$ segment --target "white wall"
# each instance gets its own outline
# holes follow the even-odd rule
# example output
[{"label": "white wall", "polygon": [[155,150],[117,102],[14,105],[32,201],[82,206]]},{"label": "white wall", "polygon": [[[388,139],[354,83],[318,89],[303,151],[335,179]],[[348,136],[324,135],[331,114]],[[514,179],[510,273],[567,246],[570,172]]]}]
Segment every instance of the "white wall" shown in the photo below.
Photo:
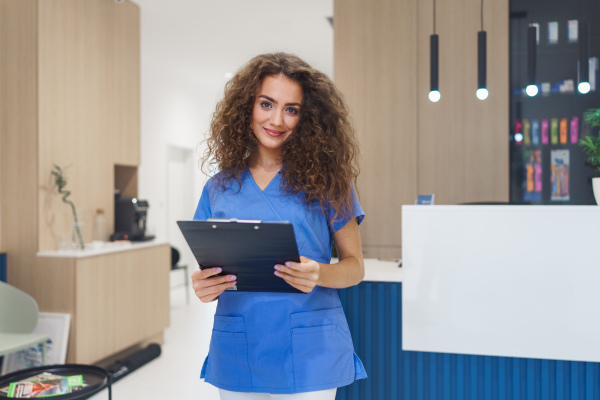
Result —
[{"label": "white wall", "polygon": [[[168,214],[167,193],[167,155],[169,145],[195,150],[208,128],[211,114],[221,95],[226,73],[233,73],[252,57],[263,52],[284,51],[295,53],[316,68],[331,76],[333,69],[333,29],[325,18],[333,16],[333,0],[308,0],[300,2],[273,0],[136,0],[141,10],[141,85],[142,89],[141,120],[141,164],[139,170],[139,197],[149,201],[148,225],[153,228],[158,239],[167,239]],[[195,168],[191,202],[196,203],[200,195],[205,177]]]},{"label": "white wall", "polygon": [[[159,239],[167,239],[167,197],[166,193],[167,151],[169,145],[196,150],[208,128],[210,117],[221,95],[226,73],[233,73],[253,56],[264,52],[285,51],[297,54],[316,68],[331,76],[333,69],[333,29],[325,18],[333,16],[333,0],[305,0],[301,2],[274,0],[133,0],[141,8],[141,164],[139,170],[139,197],[150,202],[148,224]],[[199,198],[205,179],[197,167],[194,171],[193,194],[195,203]]]}]

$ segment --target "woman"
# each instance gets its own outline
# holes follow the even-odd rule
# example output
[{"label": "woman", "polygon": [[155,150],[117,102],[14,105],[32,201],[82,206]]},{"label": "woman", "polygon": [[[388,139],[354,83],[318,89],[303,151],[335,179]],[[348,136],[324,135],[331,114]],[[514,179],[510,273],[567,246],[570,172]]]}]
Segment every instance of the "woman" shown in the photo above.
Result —
[{"label": "woman", "polygon": [[[291,262],[274,266],[273,273],[304,293],[257,293],[224,291],[237,283],[235,275],[219,276],[220,268],[198,270],[192,276],[195,293],[203,302],[218,301],[209,353],[202,370],[204,380],[219,388],[222,399],[335,399],[336,388],[366,377],[364,367],[354,352],[348,327],[336,289],[357,285],[365,276],[358,224],[365,217],[352,187],[357,175],[356,158],[357,148],[347,111],[340,94],[328,78],[294,55],[276,53],[256,56],[230,80],[212,118],[206,156],[220,171],[205,185],[194,219],[221,218],[258,219],[265,221],[287,220],[293,224],[301,259],[299,263]],[[329,264],[333,242],[338,250],[339,263]]]}]

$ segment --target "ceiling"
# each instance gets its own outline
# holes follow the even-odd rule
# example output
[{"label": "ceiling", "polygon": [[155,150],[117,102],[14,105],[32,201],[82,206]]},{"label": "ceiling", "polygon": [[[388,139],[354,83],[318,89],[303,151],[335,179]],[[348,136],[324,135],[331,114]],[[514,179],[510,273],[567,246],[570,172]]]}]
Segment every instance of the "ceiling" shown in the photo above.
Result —
[{"label": "ceiling", "polygon": [[306,0],[300,1],[269,0],[133,0],[141,7],[142,75],[145,67],[178,76],[190,82],[195,82],[204,87],[222,87],[227,73],[233,73],[253,56],[264,52],[281,51],[295,53],[313,66],[331,77],[333,70],[333,29],[327,18],[333,17],[333,0]]}]

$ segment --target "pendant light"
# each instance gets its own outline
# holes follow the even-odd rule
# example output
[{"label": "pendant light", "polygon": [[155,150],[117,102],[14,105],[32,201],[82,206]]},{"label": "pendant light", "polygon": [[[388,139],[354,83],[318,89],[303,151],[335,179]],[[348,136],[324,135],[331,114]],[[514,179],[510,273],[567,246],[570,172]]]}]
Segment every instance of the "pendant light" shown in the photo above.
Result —
[{"label": "pendant light", "polygon": [[536,84],[536,58],[537,36],[537,27],[534,25],[529,25],[527,31],[527,82],[526,93],[531,97],[535,97],[538,93],[538,88]]},{"label": "pendant light", "polygon": [[433,33],[430,37],[430,88],[429,97],[430,101],[435,102],[439,101],[441,97],[439,90],[439,40],[438,36],[435,32],[436,22],[436,5],[434,0],[433,3]]},{"label": "pendant light", "polygon": [[478,89],[476,93],[477,97],[481,100],[485,100],[488,96],[487,84],[486,83],[486,31],[483,30],[483,0],[481,0],[481,31],[478,32]]},{"label": "pendant light", "polygon": [[579,53],[578,70],[579,80],[578,89],[580,93],[585,94],[590,91],[589,74],[589,34],[587,21],[580,21],[578,25],[579,29],[578,35],[579,45]]}]

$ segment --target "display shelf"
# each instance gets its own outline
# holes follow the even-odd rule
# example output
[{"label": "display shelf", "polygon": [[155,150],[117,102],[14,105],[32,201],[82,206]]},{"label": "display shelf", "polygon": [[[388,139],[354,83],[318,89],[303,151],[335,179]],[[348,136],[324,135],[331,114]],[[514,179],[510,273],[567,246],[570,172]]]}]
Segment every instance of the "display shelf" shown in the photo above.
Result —
[{"label": "display shelf", "polygon": [[[586,164],[587,158],[579,145],[571,139],[572,130],[577,126],[576,140],[598,132],[585,124],[583,116],[587,109],[600,107],[600,92],[598,88],[585,94],[578,92],[579,41],[570,40],[568,20],[588,21],[589,57],[599,57],[600,25],[593,23],[600,18],[600,3],[592,0],[574,0],[570,2],[533,0],[510,0],[510,122],[511,130],[509,135],[510,151],[510,199],[512,203],[524,204],[567,205],[595,205],[590,179],[596,172]],[[537,96],[530,97],[520,91],[528,85],[528,61],[527,29],[532,22],[539,25],[536,53],[535,83],[540,91]],[[561,120],[566,119],[567,143],[542,143],[543,119],[549,123],[547,134],[552,137],[552,119],[558,120],[557,130],[560,138]],[[540,139],[539,144],[519,144],[513,139],[516,132],[526,135],[527,129],[524,121],[528,121],[530,138],[535,137],[534,130]],[[558,22],[558,43],[549,43],[549,22]],[[573,92],[556,92],[557,85],[568,80],[573,81]],[[548,83],[555,88],[549,93],[541,93],[541,83]],[[521,132],[517,132],[517,119],[522,123]],[[577,37],[581,36],[578,30]]]},{"label": "display shelf", "polygon": [[582,94],[577,91],[571,92],[551,92],[546,94],[538,93],[538,95],[532,97],[523,92],[523,94],[517,93],[513,93],[510,95],[514,98],[521,98],[533,101],[536,100],[548,98],[560,98],[562,97],[571,101],[575,98],[581,98],[582,101],[590,100],[596,103],[599,102],[594,98],[596,95],[600,95],[600,91],[591,91],[586,94]]}]

